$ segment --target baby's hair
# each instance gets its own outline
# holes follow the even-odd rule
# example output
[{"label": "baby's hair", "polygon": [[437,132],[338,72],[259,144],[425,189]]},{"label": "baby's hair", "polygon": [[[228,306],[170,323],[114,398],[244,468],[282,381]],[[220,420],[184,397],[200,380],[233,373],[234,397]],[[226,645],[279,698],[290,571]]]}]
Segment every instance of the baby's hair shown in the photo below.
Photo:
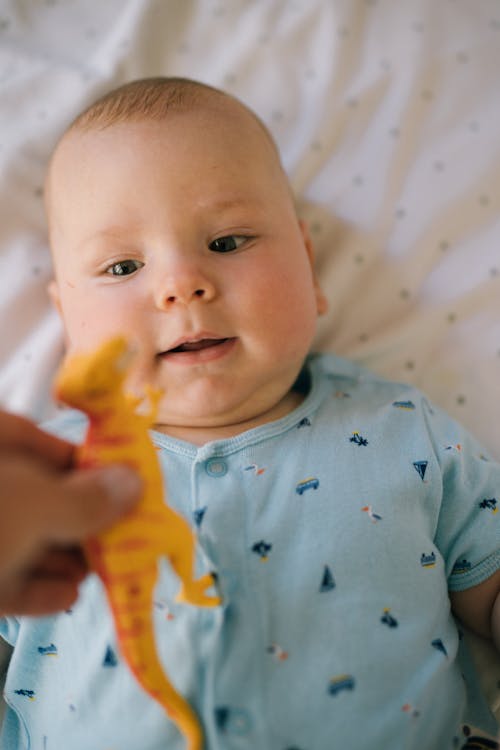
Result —
[{"label": "baby's hair", "polygon": [[81,130],[105,128],[118,123],[133,120],[162,120],[171,112],[189,109],[214,97],[227,97],[225,93],[206,84],[186,78],[174,77],[150,77],[129,82],[109,91],[90,105],[74,119],[69,128]]},{"label": "baby's hair", "polygon": [[238,99],[219,89],[204,83],[192,79],[180,77],[149,77],[128,82],[108,92],[91,104],[73,120],[66,132],[104,129],[113,125],[125,122],[146,120],[161,121],[173,112],[183,112],[209,105],[216,100],[220,102],[226,100],[235,103],[248,113],[264,132],[276,152],[278,151],[273,138],[268,129],[256,114]]}]

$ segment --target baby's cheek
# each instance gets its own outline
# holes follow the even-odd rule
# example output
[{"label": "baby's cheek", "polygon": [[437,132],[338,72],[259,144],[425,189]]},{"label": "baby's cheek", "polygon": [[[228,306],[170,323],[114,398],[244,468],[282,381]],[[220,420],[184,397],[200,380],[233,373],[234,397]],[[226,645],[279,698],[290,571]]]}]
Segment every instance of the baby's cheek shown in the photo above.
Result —
[{"label": "baby's cheek", "polygon": [[125,333],[123,322],[107,314],[106,310],[94,305],[91,300],[82,300],[81,303],[73,304],[63,311],[63,318],[68,344],[72,350],[86,350],[95,348],[100,343],[118,333]]},{"label": "baby's cheek", "polygon": [[268,309],[276,328],[281,328],[282,333],[307,335],[315,324],[317,313],[315,299],[312,288],[293,277],[289,281],[284,277],[283,284],[276,288],[270,289],[267,298]]}]

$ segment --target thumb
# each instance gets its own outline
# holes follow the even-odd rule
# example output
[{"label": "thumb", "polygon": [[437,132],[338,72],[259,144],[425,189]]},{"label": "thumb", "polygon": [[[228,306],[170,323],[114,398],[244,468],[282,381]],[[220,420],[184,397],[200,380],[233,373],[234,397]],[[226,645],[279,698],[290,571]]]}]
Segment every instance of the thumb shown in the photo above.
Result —
[{"label": "thumb", "polygon": [[96,533],[108,527],[132,509],[140,498],[142,483],[138,474],[128,467],[121,465],[113,465],[95,469],[79,470],[60,476],[58,491],[52,498],[52,508],[50,514],[50,535],[53,541],[66,543],[79,542],[89,535]]}]

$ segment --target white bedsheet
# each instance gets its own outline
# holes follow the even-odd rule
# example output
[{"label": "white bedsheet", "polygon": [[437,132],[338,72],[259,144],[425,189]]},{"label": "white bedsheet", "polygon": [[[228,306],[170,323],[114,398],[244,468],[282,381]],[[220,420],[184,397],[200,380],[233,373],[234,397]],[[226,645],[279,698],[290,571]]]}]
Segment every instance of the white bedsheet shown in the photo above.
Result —
[{"label": "white bedsheet", "polygon": [[[136,77],[159,74],[191,76],[224,88],[240,97],[256,110],[275,135],[297,194],[300,212],[310,221],[320,276],[330,301],[330,312],[319,324],[317,347],[355,358],[383,374],[415,383],[473,431],[496,457],[500,459],[500,206],[500,5],[495,0],[197,0],[1,0],[0,11],[0,404],[41,419],[53,413],[49,384],[63,350],[61,327],[44,291],[51,271],[42,206],[43,174],[56,137],[82,107],[110,87]],[[500,666],[494,661],[483,671],[491,702],[497,701]]]}]

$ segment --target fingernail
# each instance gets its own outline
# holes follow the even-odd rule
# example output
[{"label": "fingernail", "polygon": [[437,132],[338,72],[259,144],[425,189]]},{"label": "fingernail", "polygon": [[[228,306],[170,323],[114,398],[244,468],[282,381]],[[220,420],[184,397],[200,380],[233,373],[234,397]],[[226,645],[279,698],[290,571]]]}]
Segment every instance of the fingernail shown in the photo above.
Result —
[{"label": "fingernail", "polygon": [[125,466],[115,465],[101,469],[99,480],[109,498],[117,505],[124,507],[132,506],[138,500],[142,486],[142,481],[135,471]]}]

